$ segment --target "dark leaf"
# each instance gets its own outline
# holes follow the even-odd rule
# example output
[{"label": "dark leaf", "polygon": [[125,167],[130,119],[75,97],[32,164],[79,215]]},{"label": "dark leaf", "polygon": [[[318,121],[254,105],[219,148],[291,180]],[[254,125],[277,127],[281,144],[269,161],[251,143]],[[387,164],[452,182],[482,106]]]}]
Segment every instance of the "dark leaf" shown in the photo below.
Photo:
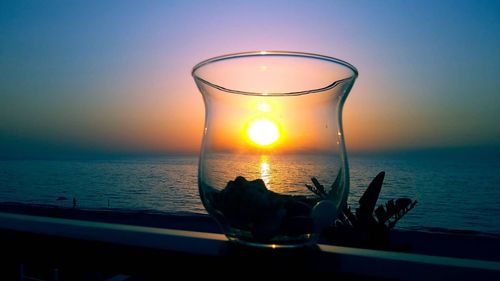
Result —
[{"label": "dark leaf", "polygon": [[385,172],[380,172],[372,181],[369,185],[367,189],[362,196],[359,201],[360,206],[359,209],[359,214],[361,217],[358,216],[358,219],[364,218],[365,219],[372,217],[382,186],[385,175]]},{"label": "dark leaf", "polygon": [[389,219],[389,215],[388,217],[387,213],[382,205],[381,205],[375,210],[375,214],[379,223],[384,223]]},{"label": "dark leaf", "polygon": [[314,185],[319,193],[322,194],[322,197],[326,197],[326,192],[324,186],[320,184],[318,180],[314,177],[311,178],[311,179]]},{"label": "dark leaf", "polygon": [[341,177],[341,175],[342,169],[340,169],[333,184],[332,185],[330,191],[328,192],[328,196],[330,199],[334,199],[333,197],[335,193],[336,193],[339,188]]}]

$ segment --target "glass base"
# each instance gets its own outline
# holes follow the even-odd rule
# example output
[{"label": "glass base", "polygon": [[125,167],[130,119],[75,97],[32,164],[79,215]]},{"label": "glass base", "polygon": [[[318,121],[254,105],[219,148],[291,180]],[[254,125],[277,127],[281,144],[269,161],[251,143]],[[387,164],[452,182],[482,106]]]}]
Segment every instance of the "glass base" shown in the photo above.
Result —
[{"label": "glass base", "polygon": [[256,247],[277,249],[275,248],[294,248],[309,247],[316,244],[318,239],[316,234],[305,234],[294,236],[276,236],[269,240],[263,241],[256,240],[248,231],[244,231],[232,228],[232,231],[226,232],[226,236],[231,242],[246,246],[251,246]]}]

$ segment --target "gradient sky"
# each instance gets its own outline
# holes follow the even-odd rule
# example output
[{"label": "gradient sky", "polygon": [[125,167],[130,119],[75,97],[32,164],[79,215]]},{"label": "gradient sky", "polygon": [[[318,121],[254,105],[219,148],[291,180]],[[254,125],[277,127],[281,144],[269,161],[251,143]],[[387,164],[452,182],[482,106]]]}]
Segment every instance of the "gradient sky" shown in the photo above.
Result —
[{"label": "gradient sky", "polygon": [[346,142],[349,151],[373,151],[439,147],[500,146],[500,1],[208,1],[0,1],[0,157],[81,151],[85,153],[100,152],[140,153],[147,152],[197,152],[200,144],[204,113],[203,101],[190,75],[191,68],[200,60],[227,53],[258,50],[286,50],[318,53],[346,60],[358,68],[360,75],[346,103],[344,118]]}]

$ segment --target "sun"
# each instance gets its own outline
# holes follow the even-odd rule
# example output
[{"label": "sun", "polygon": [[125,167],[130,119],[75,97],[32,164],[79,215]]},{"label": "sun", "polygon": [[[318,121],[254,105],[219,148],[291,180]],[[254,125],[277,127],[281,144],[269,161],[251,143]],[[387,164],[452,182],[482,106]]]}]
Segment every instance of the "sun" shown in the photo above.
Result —
[{"label": "sun", "polygon": [[259,119],[251,122],[247,128],[246,132],[250,140],[256,144],[263,146],[267,146],[273,144],[278,140],[280,135],[278,127],[273,121],[266,119]]}]

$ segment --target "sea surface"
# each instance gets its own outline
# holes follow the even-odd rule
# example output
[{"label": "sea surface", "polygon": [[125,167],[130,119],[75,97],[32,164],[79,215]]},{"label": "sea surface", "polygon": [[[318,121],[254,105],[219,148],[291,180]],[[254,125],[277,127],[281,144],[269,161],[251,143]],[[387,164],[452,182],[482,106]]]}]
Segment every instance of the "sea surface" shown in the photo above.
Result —
[{"label": "sea surface", "polygon": [[[18,202],[32,204],[45,204],[71,208],[75,197],[77,208],[96,209],[125,209],[141,211],[176,213],[206,213],[198,195],[197,178],[198,158],[190,156],[167,156],[150,158],[131,158],[100,160],[6,160],[0,161],[0,202]],[[380,205],[391,199],[406,197],[419,201],[416,207],[398,222],[397,228],[414,230],[439,229],[476,231],[500,235],[500,164],[495,160],[487,161],[470,157],[444,157],[404,156],[353,156],[349,157],[350,169],[350,187],[349,204],[355,208],[360,197],[373,177],[380,171],[386,171],[386,176],[378,203]],[[286,168],[290,171],[315,170],[314,163],[306,161],[295,161],[295,166],[291,169],[289,164]],[[264,177],[268,171],[285,165],[274,159],[266,159],[266,164],[258,168]],[[266,178],[267,183],[273,186],[272,179]]]}]

